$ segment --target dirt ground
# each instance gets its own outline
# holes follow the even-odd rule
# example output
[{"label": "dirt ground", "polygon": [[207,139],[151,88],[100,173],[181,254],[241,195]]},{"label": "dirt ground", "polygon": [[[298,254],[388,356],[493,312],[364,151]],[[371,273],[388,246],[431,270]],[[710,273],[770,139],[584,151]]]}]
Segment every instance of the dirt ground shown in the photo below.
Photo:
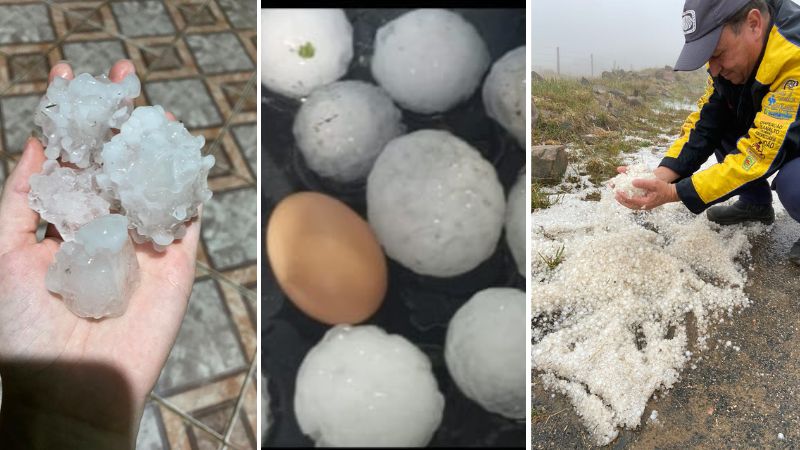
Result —
[{"label": "dirt ground", "polygon": [[[714,328],[709,339],[710,348],[694,370],[687,368],[671,390],[650,400],[637,430],[621,430],[619,435],[608,448],[644,448],[675,449],[699,448],[800,448],[800,409],[798,405],[800,390],[800,268],[787,261],[786,254],[796,239],[800,238],[800,225],[783,213],[769,232],[753,239],[752,268],[746,290],[753,304]],[[532,448],[586,448],[592,446],[592,440],[566,397],[541,390],[534,381]],[[648,420],[653,410],[657,410],[657,423]],[[727,341],[733,344],[729,347],[724,346]]]}]

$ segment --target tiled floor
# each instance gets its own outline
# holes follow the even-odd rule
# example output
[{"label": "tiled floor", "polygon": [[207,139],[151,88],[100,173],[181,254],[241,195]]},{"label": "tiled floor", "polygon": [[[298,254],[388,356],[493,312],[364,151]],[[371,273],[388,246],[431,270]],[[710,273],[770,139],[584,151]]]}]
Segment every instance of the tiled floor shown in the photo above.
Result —
[{"label": "tiled floor", "polygon": [[136,105],[161,104],[187,125],[191,133],[206,136],[206,153],[214,154],[217,162],[209,181],[215,195],[204,209],[201,246],[198,257],[197,276],[188,311],[176,343],[147,406],[142,422],[137,449],[247,449],[256,447],[256,276],[257,234],[256,213],[256,37],[257,3],[252,0],[37,1],[25,0],[0,0],[0,182],[13,167],[26,137],[35,131],[33,109],[46,89],[48,69],[60,60],[68,60],[77,72],[101,73],[119,58],[131,58],[143,83],[143,93]]}]

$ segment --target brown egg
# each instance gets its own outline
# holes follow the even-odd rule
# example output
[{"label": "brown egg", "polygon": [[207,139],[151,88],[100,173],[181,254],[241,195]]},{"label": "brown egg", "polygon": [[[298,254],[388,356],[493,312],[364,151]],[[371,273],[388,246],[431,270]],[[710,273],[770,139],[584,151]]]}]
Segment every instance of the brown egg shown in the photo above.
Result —
[{"label": "brown egg", "polygon": [[387,288],[387,267],[383,252],[372,230],[363,219],[342,202],[329,196],[313,192],[303,192],[289,195],[277,205],[269,220],[266,233],[266,249],[271,267],[281,288],[297,307],[312,318],[328,324],[354,324],[366,320],[380,307]]}]

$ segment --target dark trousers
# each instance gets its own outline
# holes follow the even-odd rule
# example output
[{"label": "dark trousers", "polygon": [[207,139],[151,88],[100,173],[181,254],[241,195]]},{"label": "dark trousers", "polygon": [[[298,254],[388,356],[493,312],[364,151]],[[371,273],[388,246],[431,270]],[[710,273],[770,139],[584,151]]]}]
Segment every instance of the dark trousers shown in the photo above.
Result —
[{"label": "dark trousers", "polygon": [[[755,204],[772,204],[772,189],[777,191],[779,199],[791,217],[800,223],[800,158],[796,158],[787,162],[779,169],[778,174],[775,178],[772,187],[766,179],[751,184],[746,188],[738,190],[734,193],[739,195],[739,199],[746,203]],[[718,161],[722,161],[727,154],[720,151],[715,152]]]}]

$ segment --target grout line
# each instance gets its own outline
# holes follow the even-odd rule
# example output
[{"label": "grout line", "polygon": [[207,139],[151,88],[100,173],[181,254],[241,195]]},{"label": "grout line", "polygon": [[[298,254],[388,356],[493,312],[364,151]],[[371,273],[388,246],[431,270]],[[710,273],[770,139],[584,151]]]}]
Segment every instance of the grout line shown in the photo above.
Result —
[{"label": "grout line", "polygon": [[[225,438],[217,432],[199,420],[183,411],[166,399],[151,391],[150,398],[155,402],[160,404],[169,410],[181,417],[186,422],[204,431],[220,442],[225,442]],[[228,443],[231,448],[238,450],[246,450],[237,445]]]},{"label": "grout line", "polygon": [[[226,427],[226,431],[224,437],[224,444],[230,445],[230,438],[237,418],[244,402],[245,393],[248,386],[257,369],[257,352],[253,356],[247,376],[245,378],[240,390],[235,406],[234,411]],[[225,449],[224,445],[220,448]]]},{"label": "grout line", "polygon": [[202,262],[198,261],[197,264],[198,266],[207,272],[207,274],[218,281],[223,282],[235,288],[247,299],[255,302],[256,298],[256,292],[241,285],[229,279],[222,273],[212,268],[206,264]]}]

